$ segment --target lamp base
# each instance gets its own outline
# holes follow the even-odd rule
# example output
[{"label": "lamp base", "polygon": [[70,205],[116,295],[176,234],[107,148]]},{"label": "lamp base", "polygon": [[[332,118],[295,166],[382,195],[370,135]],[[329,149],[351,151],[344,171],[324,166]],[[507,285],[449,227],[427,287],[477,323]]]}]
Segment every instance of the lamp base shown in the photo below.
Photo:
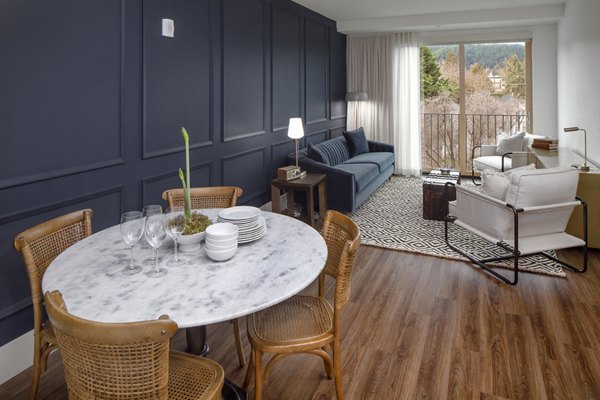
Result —
[{"label": "lamp base", "polygon": [[305,177],[307,173],[306,171],[301,171],[300,174],[299,179],[300,177],[300,179]]},{"label": "lamp base", "polygon": [[584,172],[588,172],[590,171],[590,167],[587,165],[572,164],[569,166],[576,168],[580,171]]}]

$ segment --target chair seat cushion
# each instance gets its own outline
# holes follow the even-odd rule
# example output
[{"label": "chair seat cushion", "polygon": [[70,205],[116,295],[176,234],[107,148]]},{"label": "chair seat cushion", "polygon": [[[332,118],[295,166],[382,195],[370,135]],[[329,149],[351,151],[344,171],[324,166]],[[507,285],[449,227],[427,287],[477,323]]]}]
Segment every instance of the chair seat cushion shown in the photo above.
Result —
[{"label": "chair seat cushion", "polygon": [[275,344],[279,343],[284,344],[291,342],[303,342],[313,338],[317,338],[333,333],[333,312],[330,305],[323,300],[317,297],[297,295],[279,304],[254,314],[248,320],[249,334],[261,341]]},{"label": "chair seat cushion", "polygon": [[[473,159],[473,165],[475,169],[481,171],[487,169],[492,169],[498,171],[502,171],[502,156],[484,156]],[[507,170],[512,167],[512,162],[511,158],[505,157],[504,160],[504,169]]]},{"label": "chair seat cushion", "polygon": [[389,152],[370,152],[361,154],[360,154],[343,163],[346,164],[362,164],[367,163],[376,164],[378,167],[380,172],[386,169],[394,163],[394,154]]},{"label": "chair seat cushion", "polygon": [[379,169],[376,164],[368,163],[363,163],[351,164],[343,163],[336,166],[335,168],[349,172],[353,174],[355,178],[356,186],[356,191],[359,192],[365,188],[369,183],[379,175]]}]

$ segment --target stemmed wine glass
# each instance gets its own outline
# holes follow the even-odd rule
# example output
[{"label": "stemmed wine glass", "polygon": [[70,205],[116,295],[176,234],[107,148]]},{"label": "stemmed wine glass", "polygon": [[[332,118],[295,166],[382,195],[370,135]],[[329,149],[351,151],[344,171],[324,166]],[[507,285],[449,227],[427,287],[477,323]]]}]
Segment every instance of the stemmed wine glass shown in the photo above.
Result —
[{"label": "stemmed wine glass", "polygon": [[145,224],[145,232],[144,232],[146,240],[150,246],[154,248],[154,269],[147,273],[151,277],[157,278],[166,274],[167,270],[164,268],[160,268],[158,258],[158,249],[164,241],[166,234],[162,214],[147,216]]},{"label": "stemmed wine glass", "polygon": [[[162,214],[163,210],[161,205],[148,205],[143,207],[142,212],[143,216],[145,219],[150,216],[155,215]],[[141,262],[145,265],[152,266],[153,266],[155,261],[154,257],[148,257]],[[161,259],[158,260],[161,261]]]},{"label": "stemmed wine glass", "polygon": [[120,228],[121,234],[125,242],[130,248],[130,262],[128,266],[121,271],[127,275],[131,275],[139,273],[142,269],[142,267],[134,264],[133,249],[134,245],[141,239],[144,231],[144,220],[140,211],[129,211],[121,215]]},{"label": "stemmed wine glass", "polygon": [[164,224],[166,232],[174,241],[174,257],[167,261],[166,266],[173,267],[184,265],[187,261],[178,257],[178,245],[177,241],[179,237],[185,229],[187,221],[185,215],[183,206],[174,206],[166,209],[164,216]]}]

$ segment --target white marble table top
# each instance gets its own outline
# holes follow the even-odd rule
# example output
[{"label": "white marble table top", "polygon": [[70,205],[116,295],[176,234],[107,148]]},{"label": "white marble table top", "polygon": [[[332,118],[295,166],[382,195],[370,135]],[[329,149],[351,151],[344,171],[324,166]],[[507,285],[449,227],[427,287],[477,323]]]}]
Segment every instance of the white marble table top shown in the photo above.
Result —
[{"label": "white marble table top", "polygon": [[[54,260],[45,273],[42,284],[44,291],[60,290],[70,312],[80,318],[104,322],[125,322],[155,319],[165,313],[182,328],[204,325],[237,318],[272,306],[296,294],[313,282],[323,269],[327,256],[327,247],[321,235],[309,225],[284,215],[262,212],[267,224],[268,232],[263,238],[251,243],[239,245],[236,255],[226,262],[214,262],[205,255],[204,245],[195,253],[179,253],[190,262],[182,267],[167,267],[168,274],[159,278],[152,278],[143,273],[153,268],[146,265],[141,273],[129,276],[120,272],[129,262],[129,249],[121,238],[119,225],[100,231],[68,248]],[[142,239],[133,249],[138,265],[153,252]],[[164,243],[159,252],[165,261],[172,256],[173,248],[171,243]],[[214,221],[219,209],[201,210]]]}]

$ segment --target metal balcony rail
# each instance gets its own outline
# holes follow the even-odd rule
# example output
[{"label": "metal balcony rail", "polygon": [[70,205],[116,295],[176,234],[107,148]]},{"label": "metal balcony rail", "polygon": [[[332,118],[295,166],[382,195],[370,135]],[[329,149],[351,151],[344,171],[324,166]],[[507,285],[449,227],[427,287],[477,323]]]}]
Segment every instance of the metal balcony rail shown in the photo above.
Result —
[{"label": "metal balcony rail", "polygon": [[[459,127],[459,114],[451,113],[422,113],[421,130],[422,164],[424,170],[442,167],[460,168],[461,164],[460,156]],[[477,145],[496,144],[498,135],[502,132],[513,135],[526,129],[526,114],[501,115],[491,114],[465,114],[466,122],[466,141],[462,144],[466,150],[464,154],[469,155],[473,146]],[[470,160],[466,159],[466,168],[470,171]]]}]

